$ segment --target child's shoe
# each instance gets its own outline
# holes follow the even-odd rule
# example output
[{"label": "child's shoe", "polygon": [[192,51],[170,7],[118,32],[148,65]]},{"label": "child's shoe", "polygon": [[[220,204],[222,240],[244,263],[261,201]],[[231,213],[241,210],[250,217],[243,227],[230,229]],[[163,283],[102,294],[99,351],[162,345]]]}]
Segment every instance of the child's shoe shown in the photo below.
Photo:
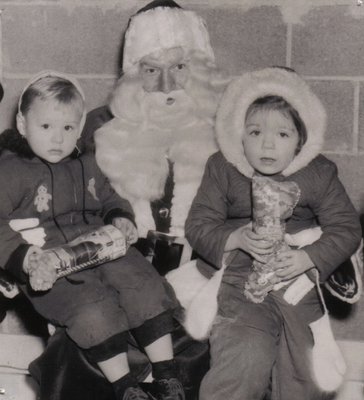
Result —
[{"label": "child's shoe", "polygon": [[122,400],[149,400],[154,399],[153,397],[149,397],[149,395],[145,392],[138,386],[131,386],[125,390]]},{"label": "child's shoe", "polygon": [[122,377],[118,380],[112,383],[113,388],[115,395],[115,399],[120,400],[155,400],[154,398],[149,396],[142,388],[138,383],[136,379],[129,373],[128,373]]},{"label": "child's shoe", "polygon": [[171,378],[165,379],[156,380],[152,383],[153,387],[153,395],[159,400],[185,400],[185,395],[183,387],[180,381],[176,378]]}]

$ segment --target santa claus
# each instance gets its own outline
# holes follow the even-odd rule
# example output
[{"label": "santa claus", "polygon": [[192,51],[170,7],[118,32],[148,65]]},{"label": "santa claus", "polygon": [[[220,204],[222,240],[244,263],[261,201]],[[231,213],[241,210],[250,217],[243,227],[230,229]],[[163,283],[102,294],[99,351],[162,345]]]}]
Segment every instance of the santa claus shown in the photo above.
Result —
[{"label": "santa claus", "polygon": [[200,182],[207,158],[217,150],[213,128],[217,104],[228,80],[217,70],[213,53],[204,21],[192,11],[184,10],[172,1],[157,1],[144,8],[131,18],[125,37],[123,56],[123,73],[114,92],[109,105],[113,118],[96,131],[95,138],[97,162],[117,192],[131,202],[135,213],[139,236],[146,237],[148,230],[156,230],[183,237],[185,219]]}]

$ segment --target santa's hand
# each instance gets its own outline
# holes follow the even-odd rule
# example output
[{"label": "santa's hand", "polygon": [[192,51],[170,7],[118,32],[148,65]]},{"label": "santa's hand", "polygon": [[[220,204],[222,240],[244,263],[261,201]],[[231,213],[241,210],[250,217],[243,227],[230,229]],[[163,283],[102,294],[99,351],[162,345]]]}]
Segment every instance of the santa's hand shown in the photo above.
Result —
[{"label": "santa's hand", "polygon": [[56,269],[54,263],[54,261],[49,253],[45,252],[41,249],[34,246],[29,249],[24,262],[23,269],[29,276],[29,281],[31,286],[33,290],[38,291],[43,291],[51,289],[53,285],[57,278]]},{"label": "santa's hand", "polygon": [[149,200],[142,199],[140,200],[136,200],[131,202],[133,206],[133,208],[135,215],[135,220],[137,227],[139,237],[146,238],[149,230],[155,230],[156,228],[155,222],[153,217]]},{"label": "santa's hand", "polygon": [[225,247],[224,251],[229,251],[237,249],[240,249],[251,255],[254,259],[262,263],[266,263],[266,260],[264,256],[270,255],[273,251],[272,243],[264,239],[262,235],[257,234],[253,232],[250,226],[243,226],[232,232],[228,238]]},{"label": "santa's hand", "polygon": [[302,274],[308,270],[314,267],[314,264],[308,255],[304,250],[288,250],[280,252],[277,256],[274,263],[272,266],[275,271],[275,275],[283,280],[291,279],[297,276]]},{"label": "santa's hand", "polygon": [[135,226],[129,219],[125,218],[118,217],[113,219],[112,224],[122,232],[125,237],[126,243],[128,247],[132,244],[137,242],[138,238],[138,234],[137,230]]}]

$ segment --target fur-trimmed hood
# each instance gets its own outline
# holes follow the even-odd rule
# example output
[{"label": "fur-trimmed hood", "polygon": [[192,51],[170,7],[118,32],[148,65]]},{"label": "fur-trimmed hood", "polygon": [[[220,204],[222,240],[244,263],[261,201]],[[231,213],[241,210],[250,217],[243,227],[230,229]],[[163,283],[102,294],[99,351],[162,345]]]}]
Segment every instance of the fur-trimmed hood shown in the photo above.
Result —
[{"label": "fur-trimmed hood", "polygon": [[217,140],[220,148],[226,159],[230,162],[243,174],[248,177],[252,176],[254,171],[246,159],[242,143],[242,139],[245,133],[245,119],[248,108],[255,100],[261,97],[273,95],[282,97],[296,109],[305,125],[307,132],[307,141],[288,167],[282,172],[283,176],[288,176],[303,168],[319,154],[322,149],[326,127],[326,112],[321,102],[308,85],[299,75],[286,69],[273,67],[246,73],[239,77],[232,80],[223,97],[217,114],[216,125]]}]

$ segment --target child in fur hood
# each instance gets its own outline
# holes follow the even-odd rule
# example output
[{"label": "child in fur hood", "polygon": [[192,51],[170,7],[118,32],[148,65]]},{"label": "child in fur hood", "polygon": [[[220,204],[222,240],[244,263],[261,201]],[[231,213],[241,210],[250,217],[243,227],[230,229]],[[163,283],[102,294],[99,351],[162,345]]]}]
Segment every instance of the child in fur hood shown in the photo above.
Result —
[{"label": "child in fur hood", "polygon": [[[79,153],[76,144],[82,130],[85,118],[84,94],[77,81],[71,77],[54,71],[45,71],[34,77],[25,88],[20,98],[17,119],[17,131],[6,131],[1,137],[0,184],[0,265],[16,278],[22,291],[41,315],[57,326],[65,327],[68,335],[100,369],[112,386],[117,400],[146,400],[151,397],[141,388],[130,373],[127,357],[127,338],[130,331],[144,349],[152,364],[152,370],[155,380],[151,388],[157,395],[157,399],[184,399],[184,391],[176,375],[170,331],[173,330],[172,305],[159,274],[134,247],[129,247],[123,257],[105,263],[56,280],[55,265],[44,250],[70,242],[82,234],[92,232],[105,224],[112,224],[123,232],[129,244],[136,242],[137,235],[132,208],[128,202],[117,195],[98,167],[92,154],[83,155]],[[27,227],[32,229],[19,231],[19,223]],[[15,231],[14,219],[18,226]]]},{"label": "child in fur hood", "polygon": [[[346,366],[335,344],[330,328],[318,284],[309,286],[298,301],[290,301],[286,294],[292,287],[273,285],[295,279],[294,285],[309,274],[320,283],[324,282],[335,269],[355,252],[361,239],[361,230],[358,216],[337,175],[337,166],[321,154],[326,124],[326,113],[321,103],[308,86],[295,72],[280,68],[269,68],[245,74],[232,81],[224,95],[217,116],[216,132],[220,151],[209,158],[201,185],[194,200],[185,226],[187,239],[200,257],[197,262],[198,269],[208,278],[218,270],[224,269],[218,295],[218,313],[210,334],[211,366],[201,385],[200,400],[214,399],[247,400],[262,399],[272,381],[272,400],[316,400],[322,398],[324,390],[334,390],[335,384],[320,388],[320,376],[315,382],[317,372],[327,375],[341,377]],[[293,234],[320,225],[322,233],[319,239],[298,249],[290,248],[277,253],[270,278],[272,284],[257,302],[244,294],[252,271],[253,260],[265,263],[265,257],[273,252],[271,242],[263,235],[252,230],[252,181],[255,176],[268,177],[278,183],[289,183],[297,188],[297,198],[292,206],[292,215],[286,220],[286,233]],[[325,360],[316,358],[314,344],[319,347]]]}]

